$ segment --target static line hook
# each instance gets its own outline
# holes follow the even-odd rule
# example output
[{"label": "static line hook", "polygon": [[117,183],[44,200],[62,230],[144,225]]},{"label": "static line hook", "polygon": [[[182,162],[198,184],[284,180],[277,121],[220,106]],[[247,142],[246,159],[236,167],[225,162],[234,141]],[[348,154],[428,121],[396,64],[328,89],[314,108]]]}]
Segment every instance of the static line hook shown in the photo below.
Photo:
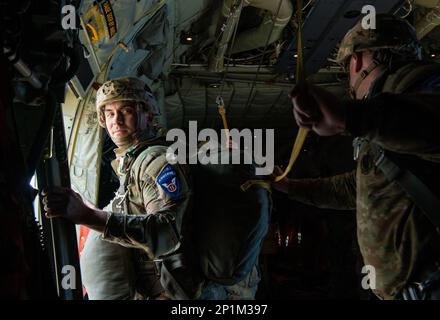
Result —
[{"label": "static line hook", "polygon": [[224,101],[222,97],[221,96],[217,96],[216,101],[217,105],[222,106],[224,106]]}]

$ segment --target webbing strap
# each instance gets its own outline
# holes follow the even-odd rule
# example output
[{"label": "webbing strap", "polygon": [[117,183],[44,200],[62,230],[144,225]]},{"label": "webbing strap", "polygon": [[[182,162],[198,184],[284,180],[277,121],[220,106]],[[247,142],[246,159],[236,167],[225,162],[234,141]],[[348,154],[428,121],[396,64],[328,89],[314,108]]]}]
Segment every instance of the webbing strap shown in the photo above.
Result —
[{"label": "webbing strap", "polygon": [[[297,46],[297,60],[296,75],[297,85],[305,82],[304,59],[303,54],[302,24],[302,16],[303,0],[297,0],[297,22],[298,26],[297,33],[297,37],[298,41]],[[288,175],[297,159],[302,148],[308,133],[308,129],[304,128],[299,128],[295,141],[291,154],[288,165],[283,173],[279,176],[275,177],[275,183],[283,179]]]},{"label": "webbing strap", "polygon": [[421,210],[434,226],[437,232],[440,234],[440,199],[433,193],[429,187],[424,184],[417,176],[407,169],[402,168],[396,163],[386,156],[385,151],[377,145],[372,144],[372,153],[373,151],[375,165],[383,172],[388,181],[396,181],[401,187]]},{"label": "webbing strap", "polygon": [[280,180],[284,179],[291,170],[294,164],[298,157],[303,145],[308,133],[308,129],[300,128],[297,135],[291,154],[288,165],[282,175],[275,177],[275,182],[282,181]]},{"label": "webbing strap", "polygon": [[[297,84],[305,82],[305,77],[303,57],[302,20],[302,16],[303,0],[297,0],[297,25],[298,23],[297,36],[298,41],[297,48],[297,59],[296,76]],[[298,157],[308,133],[308,129],[304,128],[299,128],[291,154],[288,165],[282,175],[275,177],[274,181],[277,182],[285,178],[292,168]],[[256,179],[247,181],[241,185],[241,189],[245,191],[254,185],[258,185],[269,190],[270,190],[270,182],[266,180],[259,180]],[[218,102],[219,107],[218,109],[223,121],[223,124],[228,135],[229,131],[227,125],[225,112],[224,109],[224,105]],[[222,101],[220,96],[216,101]]]},{"label": "webbing strap", "polygon": [[376,60],[378,59],[373,59],[372,63],[364,70],[363,70],[353,86],[353,92],[356,92],[360,86],[362,82],[363,81],[364,81],[371,72],[381,65],[380,61]]},{"label": "webbing strap", "polygon": [[240,186],[240,187],[242,191],[246,191],[251,187],[254,185],[260,186],[260,187],[265,189],[269,192],[271,192],[271,183],[270,181],[264,180],[263,180],[252,179],[248,180]]},{"label": "webbing strap", "polygon": [[117,212],[123,212],[126,214],[130,214],[130,209],[126,200],[128,190],[127,189],[130,181],[129,177],[131,168],[133,165],[138,155],[145,150],[151,145],[148,141],[145,141],[134,147],[129,148],[125,155],[120,161],[121,161],[118,166],[118,175],[121,174],[120,180],[120,184],[115,197],[113,210],[119,210]]},{"label": "webbing strap", "polygon": [[224,129],[225,129],[226,137],[226,146],[224,147],[228,148],[230,143],[230,134],[226,116],[226,110],[225,112],[224,102],[221,96],[218,96],[216,101],[218,106],[218,111],[221,117]]},{"label": "webbing strap", "polygon": [[98,41],[99,39],[98,31],[96,29],[91,23],[87,23],[86,26],[92,33],[92,35],[91,39],[94,41]]}]

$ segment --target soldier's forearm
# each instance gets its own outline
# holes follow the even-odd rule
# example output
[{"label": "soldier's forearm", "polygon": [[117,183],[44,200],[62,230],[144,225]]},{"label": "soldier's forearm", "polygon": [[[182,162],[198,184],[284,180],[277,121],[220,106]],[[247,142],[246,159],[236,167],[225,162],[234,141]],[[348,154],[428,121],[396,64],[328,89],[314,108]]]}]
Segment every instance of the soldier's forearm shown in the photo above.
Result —
[{"label": "soldier's forearm", "polygon": [[310,179],[291,179],[289,185],[289,198],[300,202],[306,204],[321,208],[341,210],[352,210],[356,208],[356,189],[354,176],[354,172],[344,174],[328,178]]},{"label": "soldier's forearm", "polygon": [[174,225],[174,220],[171,214],[165,212],[161,213],[140,215],[130,215],[111,213],[109,217],[103,233],[104,240],[115,242],[128,247],[134,247],[145,250],[155,256],[159,256],[173,250],[178,245],[180,241]]},{"label": "soldier's forearm", "polygon": [[110,215],[110,213],[108,212],[96,209],[90,209],[90,214],[86,221],[85,220],[82,224],[93,230],[103,233],[108,220]]}]

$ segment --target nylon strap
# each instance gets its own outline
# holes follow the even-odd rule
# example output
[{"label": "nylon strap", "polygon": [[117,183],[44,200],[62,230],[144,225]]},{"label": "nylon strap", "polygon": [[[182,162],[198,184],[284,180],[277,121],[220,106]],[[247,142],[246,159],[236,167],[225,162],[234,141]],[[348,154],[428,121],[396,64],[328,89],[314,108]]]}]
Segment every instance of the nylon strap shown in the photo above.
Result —
[{"label": "nylon strap", "polygon": [[353,87],[353,92],[356,92],[360,86],[361,84],[374,69],[381,65],[380,61],[376,60],[378,59],[373,59],[372,63],[366,69],[362,71],[359,77],[356,81]]},{"label": "nylon strap", "polygon": [[228,148],[230,143],[230,133],[227,121],[225,108],[224,106],[224,102],[221,96],[218,96],[216,101],[218,106],[218,111],[221,117],[224,129],[225,129],[226,137],[226,146],[224,147]]},{"label": "nylon strap", "polygon": [[387,156],[385,151],[376,144],[371,144],[375,164],[384,174],[389,182],[396,181],[414,202],[422,211],[428,219],[434,226],[438,234],[440,234],[440,216],[439,212],[440,204],[440,199],[433,193],[429,187],[424,184],[417,176],[407,169],[401,167]]},{"label": "nylon strap", "polygon": [[[305,77],[304,66],[303,59],[304,61],[303,52],[302,25],[302,16],[303,0],[297,0],[297,22],[298,26],[297,33],[297,37],[298,41],[297,46],[297,59],[296,76],[297,84],[305,82]],[[288,165],[282,175],[275,177],[275,182],[281,181],[283,179],[288,175],[297,159],[303,146],[305,140],[307,136],[309,130],[305,128],[299,128],[295,141],[291,154]]]},{"label": "nylon strap", "polygon": [[[304,82],[305,80],[303,49],[302,28],[303,21],[302,20],[302,16],[303,0],[297,0],[297,22],[298,26],[297,33],[297,37],[298,41],[297,46],[297,59],[296,76],[297,84]],[[291,154],[288,165],[286,169],[282,175],[275,177],[275,183],[285,178],[292,168],[298,157],[308,133],[308,129],[303,128],[299,128]],[[270,190],[270,182],[268,181],[255,179],[253,180],[249,180],[242,184],[241,189],[245,191],[254,185],[258,185],[269,190]],[[224,105],[219,105],[219,109],[218,109],[223,121],[223,124],[228,133],[229,131],[227,126],[226,117],[224,110]],[[219,96],[218,101],[222,98]]]},{"label": "nylon strap", "polygon": [[297,135],[292,151],[288,165],[286,169],[282,175],[278,176],[275,178],[275,182],[276,182],[280,181],[286,177],[291,170],[300,153],[308,133],[308,129],[300,128]]}]

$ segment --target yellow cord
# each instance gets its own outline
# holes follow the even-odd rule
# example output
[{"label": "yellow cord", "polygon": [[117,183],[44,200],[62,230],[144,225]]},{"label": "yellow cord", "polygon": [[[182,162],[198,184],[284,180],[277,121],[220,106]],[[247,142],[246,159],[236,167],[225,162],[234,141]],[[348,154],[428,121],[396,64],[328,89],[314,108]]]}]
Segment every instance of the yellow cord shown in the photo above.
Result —
[{"label": "yellow cord", "polygon": [[263,180],[252,179],[248,180],[239,187],[244,191],[248,190],[251,186],[256,185],[260,186],[260,187],[264,188],[270,192],[271,192],[271,182],[266,180]]},{"label": "yellow cord", "polygon": [[[298,39],[297,50],[297,61],[296,76],[297,84],[305,81],[305,75],[303,61],[303,51],[302,28],[302,16],[303,0],[297,0],[297,20],[298,26],[297,35]],[[288,175],[297,159],[303,146],[305,140],[307,136],[309,130],[304,128],[299,128],[291,154],[288,165],[283,173],[279,176],[275,177],[274,181],[277,182],[283,179]],[[271,189],[271,185],[270,181],[253,179],[247,181],[241,185],[241,189],[245,191],[254,185],[258,185],[270,191]],[[219,103],[219,112],[222,117],[224,127],[229,131],[227,125],[225,113],[223,103]]]},{"label": "yellow cord", "polygon": [[275,177],[274,181],[276,182],[280,181],[286,177],[287,175],[291,170],[295,162],[298,157],[303,145],[308,133],[308,131],[309,130],[300,128],[297,135],[291,154],[288,166],[287,166],[285,171],[279,176]]},{"label": "yellow cord", "polygon": [[[298,26],[297,35],[298,39],[297,48],[297,63],[296,74],[297,84],[305,81],[305,77],[303,61],[303,50],[302,27],[302,10],[303,0],[297,0],[297,20]],[[299,128],[297,135],[291,154],[288,165],[282,175],[275,177],[275,183],[283,179],[288,175],[297,159],[303,146],[303,145],[308,133],[308,129],[304,128]]]},{"label": "yellow cord", "polygon": [[228,148],[230,144],[230,134],[227,121],[225,108],[224,105],[223,99],[220,97],[217,98],[218,107],[218,111],[222,119],[224,130],[225,128],[226,138],[226,147]]},{"label": "yellow cord", "polygon": [[90,31],[91,29],[92,34],[92,38],[91,36],[92,41],[96,41],[95,42],[99,40],[99,36],[97,31],[95,27],[90,23],[87,23],[86,26]]}]

